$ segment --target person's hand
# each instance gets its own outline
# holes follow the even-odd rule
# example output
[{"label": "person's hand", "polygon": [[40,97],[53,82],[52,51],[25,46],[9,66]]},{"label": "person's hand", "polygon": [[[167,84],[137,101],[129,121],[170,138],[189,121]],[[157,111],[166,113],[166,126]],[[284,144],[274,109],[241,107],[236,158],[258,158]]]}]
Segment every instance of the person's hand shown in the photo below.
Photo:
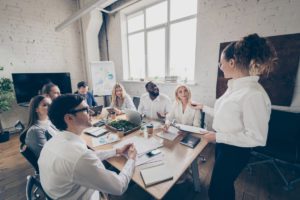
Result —
[{"label": "person's hand", "polygon": [[168,130],[170,126],[171,125],[165,124],[163,128],[163,132],[168,132]]},{"label": "person's hand", "polygon": [[133,143],[128,150],[128,155],[129,159],[131,159],[135,160],[137,155],[137,151],[134,146]]},{"label": "person's hand", "polygon": [[201,110],[202,110],[204,105],[200,103],[192,102],[191,105],[194,109]]},{"label": "person's hand", "polygon": [[203,137],[207,142],[214,143],[216,142],[216,133],[211,131],[207,131],[203,136]]},{"label": "person's hand", "polygon": [[157,112],[157,114],[158,118],[163,119],[166,117],[166,113],[161,113]]},{"label": "person's hand", "polygon": [[126,154],[129,149],[133,144],[131,143],[129,144],[127,144],[120,148],[116,149],[116,153],[121,155],[122,154]]},{"label": "person's hand", "polygon": [[117,115],[119,115],[123,113],[120,109],[114,108],[115,111]]}]

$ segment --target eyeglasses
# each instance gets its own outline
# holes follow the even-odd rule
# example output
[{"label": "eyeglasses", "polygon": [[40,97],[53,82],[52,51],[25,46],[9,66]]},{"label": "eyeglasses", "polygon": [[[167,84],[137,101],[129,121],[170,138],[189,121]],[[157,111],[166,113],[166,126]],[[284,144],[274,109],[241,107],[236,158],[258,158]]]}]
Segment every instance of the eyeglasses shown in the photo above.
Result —
[{"label": "eyeglasses", "polygon": [[88,114],[93,114],[94,112],[88,107],[83,107],[85,108],[75,109],[68,111],[69,114],[75,114],[79,112],[86,112]]}]

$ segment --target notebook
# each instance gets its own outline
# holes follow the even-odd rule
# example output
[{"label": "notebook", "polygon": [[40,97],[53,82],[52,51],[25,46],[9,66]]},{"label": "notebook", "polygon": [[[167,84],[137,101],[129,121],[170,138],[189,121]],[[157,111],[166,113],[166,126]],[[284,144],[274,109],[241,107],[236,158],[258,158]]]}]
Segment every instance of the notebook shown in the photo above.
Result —
[{"label": "notebook", "polygon": [[91,127],[86,129],[85,128],[84,132],[95,137],[98,137],[107,133],[108,132],[105,128],[101,127]]},{"label": "notebook", "polygon": [[140,172],[145,185],[147,187],[163,182],[174,179],[173,178],[173,175],[170,169],[165,166],[167,165],[161,165],[157,166],[141,170]]},{"label": "notebook", "polygon": [[180,142],[182,144],[191,148],[195,148],[195,146],[199,143],[201,139],[192,135],[189,134],[185,136]]}]

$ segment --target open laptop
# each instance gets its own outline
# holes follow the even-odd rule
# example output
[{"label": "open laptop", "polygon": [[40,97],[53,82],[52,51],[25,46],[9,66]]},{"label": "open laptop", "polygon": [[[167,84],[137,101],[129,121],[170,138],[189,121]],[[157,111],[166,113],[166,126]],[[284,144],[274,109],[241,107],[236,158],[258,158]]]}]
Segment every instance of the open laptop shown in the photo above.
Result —
[{"label": "open laptop", "polygon": [[95,114],[93,115],[97,115],[101,114],[103,107],[103,105],[99,105],[99,106],[90,107],[90,108]]},{"label": "open laptop", "polygon": [[128,110],[130,109],[126,110],[125,109],[125,113],[127,117],[127,120],[132,123],[139,126],[139,124],[140,126],[142,122],[142,118],[140,113],[136,111],[132,110]]}]

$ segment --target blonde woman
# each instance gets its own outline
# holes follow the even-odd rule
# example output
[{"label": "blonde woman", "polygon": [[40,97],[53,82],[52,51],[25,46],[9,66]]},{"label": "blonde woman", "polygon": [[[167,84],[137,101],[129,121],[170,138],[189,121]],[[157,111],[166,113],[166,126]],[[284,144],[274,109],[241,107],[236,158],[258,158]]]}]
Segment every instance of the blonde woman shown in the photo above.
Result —
[{"label": "blonde woman", "polygon": [[111,107],[113,107],[114,108],[117,115],[122,114],[124,110],[128,109],[132,110],[136,110],[136,109],[133,102],[131,98],[126,92],[126,91],[122,85],[118,83],[116,83],[113,88],[112,93],[112,98]]},{"label": "blonde woman", "polygon": [[165,128],[164,126],[165,131],[167,131],[169,127],[171,122],[175,119],[177,123],[188,125],[200,127],[200,111],[193,108],[191,104],[191,92],[189,88],[185,85],[178,85],[176,89],[175,90],[175,98],[176,100],[173,105],[170,113],[167,114],[166,119]]}]

